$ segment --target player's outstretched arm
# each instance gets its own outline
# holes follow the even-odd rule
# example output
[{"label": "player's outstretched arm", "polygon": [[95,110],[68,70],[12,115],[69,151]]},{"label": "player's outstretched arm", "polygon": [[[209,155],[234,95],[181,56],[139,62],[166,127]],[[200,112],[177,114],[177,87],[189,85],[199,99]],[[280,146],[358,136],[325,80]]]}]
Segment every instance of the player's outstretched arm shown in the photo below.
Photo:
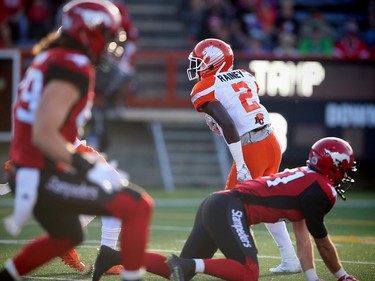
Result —
[{"label": "player's outstretched arm", "polygon": [[311,281],[316,281],[320,280],[316,273],[314,259],[314,255],[312,243],[310,239],[310,235],[308,230],[306,224],[305,220],[300,220],[302,221],[293,222],[293,228],[295,235],[296,242],[297,248],[297,254],[300,260],[301,266],[306,278],[306,280]]},{"label": "player's outstretched arm", "polygon": [[356,278],[348,274],[343,268],[339,259],[336,248],[329,236],[328,234],[327,236],[319,239],[315,238],[315,242],[317,246],[317,248],[325,264],[332,274],[336,277],[338,281],[356,281]]}]

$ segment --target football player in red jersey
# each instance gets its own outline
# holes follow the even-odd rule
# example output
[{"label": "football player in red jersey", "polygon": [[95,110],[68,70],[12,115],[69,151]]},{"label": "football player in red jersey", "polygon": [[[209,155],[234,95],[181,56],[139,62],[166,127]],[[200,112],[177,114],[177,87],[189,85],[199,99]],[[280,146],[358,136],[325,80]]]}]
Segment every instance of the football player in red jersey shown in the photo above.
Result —
[{"label": "football player in red jersey", "polygon": [[107,52],[107,46],[115,40],[118,36],[121,17],[117,7],[107,0],[98,1],[90,0],[72,0],[63,7],[62,26],[54,37],[42,42],[41,52],[37,54],[19,86],[19,93],[13,112],[14,135],[10,149],[10,157],[13,162],[10,171],[9,183],[15,194],[15,206],[13,216],[7,218],[5,226],[9,233],[17,234],[31,212],[47,233],[31,241],[13,258],[7,261],[4,268],[0,272],[0,281],[16,280],[82,242],[84,234],[79,219],[79,214],[83,214],[118,217],[126,226],[121,235],[121,263],[124,268],[120,275],[123,280],[141,280],[144,274],[145,249],[148,239],[150,222],[153,206],[152,198],[142,190],[135,190],[127,187],[123,176],[97,157],[88,157],[74,151],[73,143],[83,130],[83,126],[90,115],[92,102],[94,95],[95,71],[94,64],[98,63]]},{"label": "football player in red jersey", "polygon": [[[195,109],[199,112],[204,112],[207,124],[215,133],[223,137],[230,151],[234,161],[228,176],[225,189],[233,189],[236,184],[249,179],[272,174],[278,172],[282,156],[281,145],[278,140],[271,124],[270,115],[266,108],[261,104],[258,94],[259,88],[254,76],[242,69],[233,69],[234,55],[230,46],[221,40],[211,38],[203,40],[196,45],[189,56],[190,65],[187,73],[190,80],[198,80],[191,92],[191,101]],[[274,273],[280,273],[284,272],[293,273],[302,271],[284,222],[279,222],[274,224],[266,223],[266,226],[279,248],[281,257],[281,264],[275,268],[269,270]]]},{"label": "football player in red jersey", "polygon": [[[259,272],[256,244],[248,226],[265,222],[271,223],[282,220],[292,222],[296,240],[298,256],[307,281],[320,281],[315,269],[313,247],[310,236],[314,238],[317,249],[327,268],[335,277],[339,281],[352,281],[357,279],[349,274],[343,268],[334,245],[330,238],[324,223],[324,217],[333,207],[336,201],[337,194],[345,199],[344,194],[354,181],[351,177],[356,170],[353,151],[349,143],[339,138],[329,137],[317,141],[310,150],[307,166],[294,168],[286,171],[237,184],[235,189],[215,192],[207,197],[200,206],[197,212],[193,228],[181,252],[181,257],[187,250],[192,257],[186,259],[173,255],[169,257],[167,262],[171,270],[171,280],[189,280],[197,273],[202,273],[231,281],[251,281],[258,280]],[[219,248],[226,258],[220,259],[211,258]]]}]

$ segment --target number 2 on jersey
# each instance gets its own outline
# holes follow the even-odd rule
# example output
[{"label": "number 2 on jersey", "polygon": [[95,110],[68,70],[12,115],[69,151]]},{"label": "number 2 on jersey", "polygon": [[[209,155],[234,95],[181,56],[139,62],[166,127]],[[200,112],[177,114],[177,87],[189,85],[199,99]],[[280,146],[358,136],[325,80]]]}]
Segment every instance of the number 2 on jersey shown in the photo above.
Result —
[{"label": "number 2 on jersey", "polygon": [[252,101],[250,104],[247,100],[247,99],[251,99],[253,96],[253,94],[251,90],[244,80],[239,82],[231,84],[232,87],[235,92],[241,92],[241,94],[239,96],[240,101],[246,112],[249,112],[260,108],[260,106],[256,101]]}]

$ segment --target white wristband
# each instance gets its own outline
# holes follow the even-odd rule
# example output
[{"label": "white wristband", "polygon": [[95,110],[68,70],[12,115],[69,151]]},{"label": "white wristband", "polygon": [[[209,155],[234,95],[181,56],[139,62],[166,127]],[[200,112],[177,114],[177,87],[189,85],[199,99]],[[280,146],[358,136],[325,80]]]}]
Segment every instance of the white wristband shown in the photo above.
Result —
[{"label": "white wristband", "polygon": [[340,278],[345,275],[347,275],[347,272],[342,268],[340,268],[335,274],[334,272],[334,276],[339,279]]},{"label": "white wristband", "polygon": [[205,265],[203,259],[194,259],[195,263],[195,272],[198,273],[204,273],[205,267]]},{"label": "white wristband", "polygon": [[239,141],[234,143],[228,144],[228,147],[230,151],[237,168],[238,171],[245,163],[242,151],[242,146],[241,141]]},{"label": "white wristband", "polygon": [[306,270],[304,273],[307,280],[308,281],[314,281],[319,280],[319,277],[318,277],[315,269],[313,268]]}]

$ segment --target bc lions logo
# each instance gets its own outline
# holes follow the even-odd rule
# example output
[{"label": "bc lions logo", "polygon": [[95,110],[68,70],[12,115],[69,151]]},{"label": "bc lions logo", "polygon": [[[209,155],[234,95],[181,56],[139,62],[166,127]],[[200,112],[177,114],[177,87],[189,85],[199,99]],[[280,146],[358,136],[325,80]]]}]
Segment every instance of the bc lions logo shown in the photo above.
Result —
[{"label": "bc lions logo", "polygon": [[207,57],[209,57],[209,62],[213,64],[218,62],[222,58],[221,55],[222,53],[220,49],[214,46],[208,46],[203,50],[203,54],[205,54],[203,60],[206,64],[207,60],[206,62]]},{"label": "bc lions logo", "polygon": [[261,125],[265,124],[264,123],[264,115],[262,113],[258,113],[257,115],[256,113],[255,120],[255,124],[259,124],[258,123]]},{"label": "bc lions logo", "polygon": [[345,160],[349,163],[350,162],[350,158],[347,154],[343,153],[335,152],[331,152],[331,151],[327,149],[323,149],[325,150],[325,153],[329,154],[332,159],[334,164],[337,166]]}]

